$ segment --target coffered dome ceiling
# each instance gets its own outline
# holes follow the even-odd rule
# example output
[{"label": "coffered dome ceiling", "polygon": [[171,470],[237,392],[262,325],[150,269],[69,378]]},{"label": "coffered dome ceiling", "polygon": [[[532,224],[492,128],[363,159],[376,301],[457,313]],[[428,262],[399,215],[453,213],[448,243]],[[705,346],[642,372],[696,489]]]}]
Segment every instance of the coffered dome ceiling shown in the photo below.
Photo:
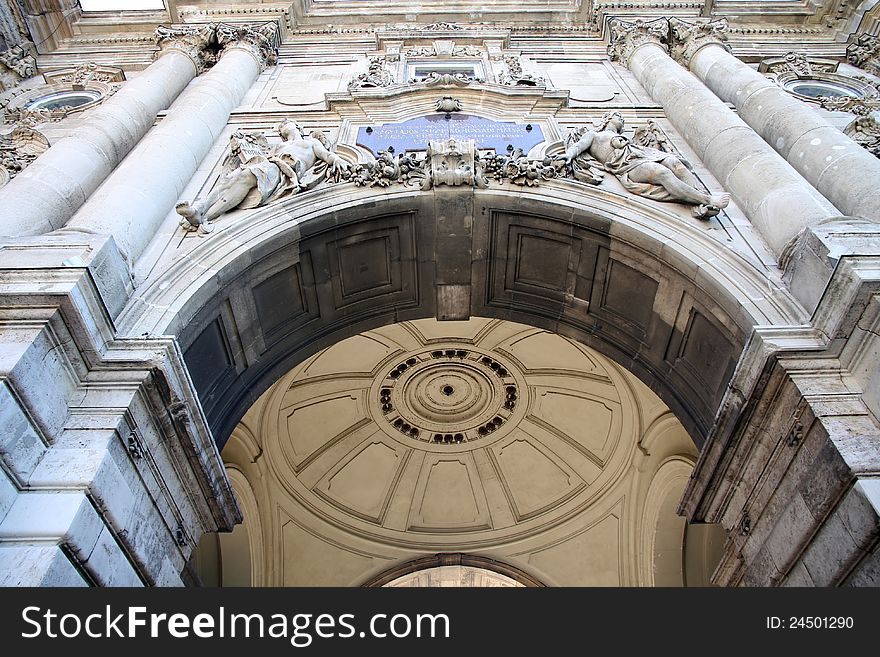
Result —
[{"label": "coffered dome ceiling", "polygon": [[692,469],[696,451],[693,442],[666,406],[629,372],[588,348],[562,336],[512,322],[476,318],[466,322],[413,321],[390,325],[346,339],[305,360],[270,387],[244,416],[222,453],[246,520],[231,536],[219,535],[223,581],[288,586],[369,584],[416,571],[416,563],[444,564],[456,553],[466,565],[500,564],[525,580],[551,585],[673,585],[706,580],[709,537],[691,540],[675,509]]},{"label": "coffered dome ceiling", "polygon": [[421,321],[393,325],[342,341],[301,364],[271,389],[260,420],[265,446],[274,473],[290,495],[325,520],[370,539],[411,546],[473,548],[526,537],[579,513],[614,484],[631,460],[640,424],[632,390],[616,366],[593,352],[558,335],[509,322],[474,320],[452,323]]}]

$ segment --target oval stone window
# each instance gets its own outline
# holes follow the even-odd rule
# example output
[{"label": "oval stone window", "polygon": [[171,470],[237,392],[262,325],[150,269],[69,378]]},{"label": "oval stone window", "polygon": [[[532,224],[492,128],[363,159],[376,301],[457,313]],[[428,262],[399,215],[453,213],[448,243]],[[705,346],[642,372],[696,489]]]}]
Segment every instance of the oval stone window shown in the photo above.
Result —
[{"label": "oval stone window", "polygon": [[101,93],[97,91],[87,90],[79,90],[75,91],[62,91],[46,95],[35,100],[27,104],[27,109],[44,109],[49,110],[79,107],[95,101],[101,97]]}]

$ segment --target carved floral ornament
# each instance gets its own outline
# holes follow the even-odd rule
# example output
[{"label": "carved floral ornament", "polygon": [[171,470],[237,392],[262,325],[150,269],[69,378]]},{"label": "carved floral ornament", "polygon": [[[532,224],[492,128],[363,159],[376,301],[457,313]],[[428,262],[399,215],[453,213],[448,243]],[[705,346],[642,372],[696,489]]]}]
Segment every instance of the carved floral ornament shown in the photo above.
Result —
[{"label": "carved floral ornament", "polygon": [[638,20],[631,22],[615,18],[608,21],[609,41],[608,54],[612,61],[619,61],[626,66],[635,50],[644,45],[655,44],[666,50],[669,39],[669,21],[664,18],[657,19],[650,21]]},{"label": "carved floral ornament", "polygon": [[292,121],[286,121],[277,129],[283,140],[272,145],[262,133],[234,133],[222,172],[207,193],[177,206],[184,230],[211,233],[214,220],[231,210],[261,207],[323,184],[351,183],[360,187],[418,186],[422,190],[444,187],[486,188],[492,183],[534,187],[547,180],[566,179],[592,185],[601,185],[606,172],[616,176],[629,192],[657,200],[690,204],[693,216],[704,219],[718,214],[729,203],[729,194],[708,194],[690,171],[690,165],[674,152],[662,129],[652,121],[637,129],[630,138],[622,135],[624,121],[617,112],[606,115],[596,126],[577,129],[567,137],[565,154],[548,155],[540,159],[530,158],[521,150],[508,146],[508,153],[480,153],[473,140],[431,140],[423,154],[413,152],[395,153],[393,148],[381,150],[373,161],[353,164],[341,159],[322,131],[305,132]]},{"label": "carved floral ornament", "polygon": [[25,122],[18,122],[11,131],[4,134],[0,132],[0,189],[50,147],[47,138],[33,127]]},{"label": "carved floral ornament", "polygon": [[848,61],[853,65],[876,74],[880,74],[880,37],[868,34],[861,34],[854,37],[852,41],[848,44],[846,49]]},{"label": "carved floral ornament", "polygon": [[0,54],[0,91],[11,89],[15,87],[22,81],[36,75],[37,69],[34,47],[29,41],[21,44],[15,45]]}]

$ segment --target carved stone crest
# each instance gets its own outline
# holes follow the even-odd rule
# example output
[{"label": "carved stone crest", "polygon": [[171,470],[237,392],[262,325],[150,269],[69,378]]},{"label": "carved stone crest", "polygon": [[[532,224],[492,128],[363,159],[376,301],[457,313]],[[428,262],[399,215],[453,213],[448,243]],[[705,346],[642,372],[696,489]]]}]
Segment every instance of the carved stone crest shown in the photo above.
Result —
[{"label": "carved stone crest", "polygon": [[765,59],[759,66],[759,72],[780,75],[794,75],[800,78],[806,78],[811,77],[817,73],[831,73],[837,69],[837,62],[809,57],[803,52],[790,51],[783,56]]},{"label": "carved stone crest", "polygon": [[[459,72],[454,74],[446,73],[442,74],[432,70],[420,83],[428,87],[437,87],[441,88],[448,87],[462,87],[470,85],[473,82],[481,82],[481,80],[473,78],[464,73]],[[418,83],[418,80],[411,80],[410,83]]]},{"label": "carved stone crest", "polygon": [[508,86],[530,86],[528,87],[546,86],[546,82],[543,78],[524,72],[520,58],[514,55],[506,55],[502,58],[506,66],[506,70],[499,78],[499,83]]},{"label": "carved stone crest", "polygon": [[442,98],[437,100],[435,107],[436,111],[447,113],[462,111],[462,105],[460,100],[450,96],[443,96]]},{"label": "carved stone crest", "polygon": [[447,22],[437,22],[426,25],[421,29],[425,31],[460,31],[464,29],[462,26],[453,23]]},{"label": "carved stone crest", "polygon": [[392,85],[394,81],[392,74],[386,69],[386,59],[383,55],[370,58],[367,72],[359,74],[349,83],[348,87],[351,91],[368,88],[380,88]]},{"label": "carved stone crest", "polygon": [[126,79],[122,68],[100,65],[95,62],[90,62],[71,69],[65,69],[44,73],[43,77],[48,84],[67,84],[82,87],[94,82],[113,83],[122,82]]},{"label": "carved stone crest", "polygon": [[450,139],[445,141],[430,141],[428,146],[426,160],[426,179],[422,186],[423,191],[442,185],[451,186],[466,186],[484,188],[488,185],[476,154],[475,140],[462,140]]}]

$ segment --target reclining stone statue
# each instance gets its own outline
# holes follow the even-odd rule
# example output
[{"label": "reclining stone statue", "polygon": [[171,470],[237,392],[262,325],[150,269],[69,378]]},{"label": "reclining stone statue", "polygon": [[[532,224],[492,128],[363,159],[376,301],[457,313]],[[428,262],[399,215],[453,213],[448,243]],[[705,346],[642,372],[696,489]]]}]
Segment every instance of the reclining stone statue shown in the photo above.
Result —
[{"label": "reclining stone statue", "polygon": [[613,112],[604,117],[597,130],[583,128],[568,135],[565,161],[571,164],[575,178],[593,184],[600,182],[602,175],[598,168],[616,176],[628,191],[654,200],[678,202],[691,205],[694,216],[704,219],[715,215],[730,203],[729,193],[709,194],[699,189],[697,180],[684,162],[675,154],[637,144],[621,134],[625,121],[619,113]]},{"label": "reclining stone statue", "polygon": [[203,232],[210,232],[212,228],[210,221],[231,210],[259,207],[297,192],[313,188],[329,173],[346,170],[349,165],[331,150],[331,146],[325,135],[318,130],[305,137],[301,127],[293,121],[285,121],[277,129],[283,141],[272,147],[262,135],[248,135],[238,131],[230,138],[230,153],[224,165],[224,171],[204,198],[177,203],[176,210],[183,218],[181,224],[192,231],[201,227]]}]

